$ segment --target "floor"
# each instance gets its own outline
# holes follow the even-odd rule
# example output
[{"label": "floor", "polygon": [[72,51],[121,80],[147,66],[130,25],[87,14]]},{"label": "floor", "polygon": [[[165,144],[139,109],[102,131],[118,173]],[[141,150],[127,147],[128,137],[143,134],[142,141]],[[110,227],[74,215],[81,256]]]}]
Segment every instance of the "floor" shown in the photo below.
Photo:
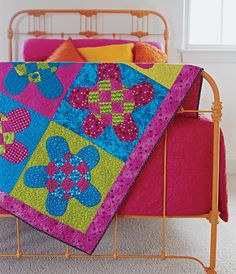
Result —
[{"label": "floor", "polygon": [[[145,273],[174,274],[192,273],[197,274],[204,273],[200,265],[193,261],[173,260],[136,260],[127,259],[117,261],[109,259],[73,259],[69,260],[61,259],[46,259],[38,258],[30,259],[0,258],[0,273],[8,274],[21,273],[37,274],[42,273],[56,274],[68,273],[95,274],[99,273],[108,274],[126,274],[133,273],[138,274]],[[168,254],[187,254],[199,257],[206,263],[209,256],[209,223],[204,220],[188,220],[168,220],[168,233],[167,250]],[[119,220],[119,250],[123,252],[135,253],[139,252],[146,253],[156,253],[161,251],[157,244],[161,241],[158,231],[161,231],[161,220]],[[219,226],[218,251],[218,257],[217,266],[218,274],[236,274],[236,174],[229,177],[229,197],[230,219],[229,223],[221,222]],[[60,252],[65,248],[63,244],[39,232],[35,231],[27,225],[21,224],[22,240],[22,247],[25,252],[50,252],[55,251]],[[0,232],[1,234],[0,251],[8,252],[12,252],[16,245],[15,230],[15,223],[13,219],[2,219]],[[96,253],[107,252],[112,252],[112,240],[113,230],[109,229],[97,249]]]}]

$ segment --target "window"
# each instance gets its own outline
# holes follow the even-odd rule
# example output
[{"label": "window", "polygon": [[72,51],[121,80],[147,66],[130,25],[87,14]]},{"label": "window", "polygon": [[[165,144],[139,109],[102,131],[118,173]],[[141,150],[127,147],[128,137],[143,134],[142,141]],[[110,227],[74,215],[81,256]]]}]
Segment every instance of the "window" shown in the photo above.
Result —
[{"label": "window", "polygon": [[183,50],[181,52],[181,59],[184,63],[188,62],[201,64],[202,63],[236,63],[236,0],[185,0],[185,14],[186,14]]},{"label": "window", "polygon": [[188,49],[236,49],[236,13],[235,15],[236,7],[236,0],[186,0],[186,12],[187,14],[185,48]]}]

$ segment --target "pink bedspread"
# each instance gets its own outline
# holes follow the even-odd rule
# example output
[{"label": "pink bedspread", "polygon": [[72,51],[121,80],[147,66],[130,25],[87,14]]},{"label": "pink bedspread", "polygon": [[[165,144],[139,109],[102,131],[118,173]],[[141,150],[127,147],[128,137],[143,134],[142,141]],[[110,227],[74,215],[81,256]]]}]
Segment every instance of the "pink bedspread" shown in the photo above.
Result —
[{"label": "pink bedspread", "polygon": [[[167,163],[167,216],[180,216],[204,214],[209,212],[211,208],[212,161],[212,141],[213,123],[205,119],[201,119],[181,117],[176,117],[170,126],[168,132]],[[120,209],[118,213],[124,215],[137,215],[158,216],[162,216],[163,204],[163,139],[151,156]],[[227,194],[225,155],[225,148],[223,136],[221,133],[220,169],[220,183],[219,206],[220,216],[224,221],[228,221]],[[6,213],[0,208],[0,214]]]},{"label": "pink bedspread", "polygon": [[[176,117],[170,126],[168,132],[167,161],[167,216],[178,216],[195,215],[208,213],[211,209],[212,170],[212,146],[213,123],[205,119]],[[164,144],[162,140],[151,156],[134,185],[118,213],[124,215],[136,215],[161,216],[163,208],[163,152]],[[225,155],[225,147],[222,132],[221,135],[220,164],[220,182],[219,205],[220,216],[224,221],[228,221],[227,193]]]}]

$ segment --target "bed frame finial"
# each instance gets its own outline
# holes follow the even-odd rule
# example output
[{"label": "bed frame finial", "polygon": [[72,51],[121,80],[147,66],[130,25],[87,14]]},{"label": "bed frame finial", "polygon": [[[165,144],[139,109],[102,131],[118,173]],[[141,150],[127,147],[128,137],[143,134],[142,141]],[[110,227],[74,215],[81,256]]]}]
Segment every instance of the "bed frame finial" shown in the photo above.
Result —
[{"label": "bed frame finial", "polygon": [[222,117],[222,108],[223,110],[222,102],[214,102],[212,105],[211,109],[212,111],[212,120],[217,122],[221,121]]}]

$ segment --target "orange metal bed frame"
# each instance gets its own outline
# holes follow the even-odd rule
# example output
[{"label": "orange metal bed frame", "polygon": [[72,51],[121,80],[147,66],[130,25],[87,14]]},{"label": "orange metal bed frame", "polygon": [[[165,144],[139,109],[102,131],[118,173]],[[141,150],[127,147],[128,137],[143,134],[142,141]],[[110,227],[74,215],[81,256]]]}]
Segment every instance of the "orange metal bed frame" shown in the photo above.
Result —
[{"label": "orange metal bed frame", "polygon": [[[219,90],[213,78],[207,72],[202,72],[202,76],[209,84],[213,93],[214,99],[210,110],[189,110],[181,108],[180,113],[187,112],[211,113],[212,120],[214,124],[213,137],[213,150],[212,191],[212,207],[210,212],[206,214],[190,216],[166,216],[166,209],[167,165],[167,152],[168,132],[165,133],[164,140],[164,156],[163,205],[163,216],[128,216],[116,215],[114,223],[114,250],[113,254],[94,255],[90,256],[84,255],[78,255],[71,253],[68,245],[65,245],[65,251],[60,254],[53,253],[49,254],[26,253],[22,252],[21,246],[20,229],[20,221],[16,217],[17,248],[17,252],[12,254],[0,254],[0,257],[14,257],[18,258],[33,257],[48,257],[71,258],[109,258],[113,259],[134,258],[185,259],[197,261],[208,274],[216,274],[217,228],[219,221],[218,203],[219,183],[219,146],[220,122],[222,115],[222,104],[220,100]],[[124,36],[131,36],[137,39],[141,40],[151,36],[159,36],[164,40],[165,50],[168,54],[168,43],[169,35],[167,23],[163,15],[158,12],[152,11],[130,10],[25,10],[18,12],[11,18],[8,31],[9,47],[9,60],[13,61],[13,41],[17,42],[17,37],[21,36],[44,37],[53,37],[58,36],[63,39],[65,37],[80,36],[89,38],[104,37],[120,38]],[[167,223],[167,218],[205,218],[210,222],[211,226],[210,255],[210,265],[208,267],[196,257],[186,256],[170,255],[166,253]],[[118,218],[162,218],[162,250],[160,255],[123,255],[118,252]],[[98,23],[102,16],[106,16],[108,14],[118,14],[131,16],[131,31],[128,33],[105,33],[99,30]],[[59,14],[73,14],[78,16],[79,28],[79,32],[59,32],[47,31],[45,23],[47,16],[54,16]],[[160,19],[165,29],[160,33],[149,33],[150,17],[155,17]],[[20,24],[19,17],[28,17],[28,31],[16,31],[15,25]],[[7,214],[5,215],[0,215],[1,218],[15,218],[11,215]]]}]

